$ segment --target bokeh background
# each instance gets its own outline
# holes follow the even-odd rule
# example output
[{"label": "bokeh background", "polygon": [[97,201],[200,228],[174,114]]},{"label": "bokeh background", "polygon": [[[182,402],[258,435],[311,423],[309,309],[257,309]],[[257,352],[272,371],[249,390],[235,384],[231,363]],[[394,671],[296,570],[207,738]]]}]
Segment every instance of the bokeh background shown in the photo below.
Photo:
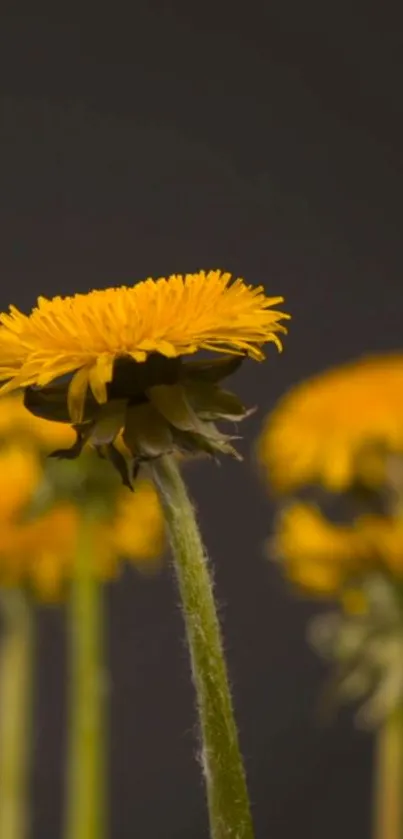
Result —
[{"label": "bokeh background", "polygon": [[[402,347],[403,303],[401,230],[403,182],[402,32],[387,5],[276,1],[264,5],[139,1],[132,5],[95,7],[92,14],[56,4],[48,14],[15,4],[4,4],[0,31],[1,127],[0,180],[0,309],[12,302],[27,310],[39,295],[67,294],[177,272],[220,267],[266,287],[268,293],[284,295],[294,318],[282,357],[270,346],[266,364],[246,363],[233,382],[246,401],[260,409],[243,427],[245,464],[196,463],[187,472],[214,567],[236,707],[255,814],[257,839],[290,839],[296,835],[318,839],[368,839],[370,828],[372,738],[354,729],[351,711],[343,711],[331,726],[318,721],[317,698],[326,671],[304,642],[305,625],[316,607],[291,595],[277,569],[266,561],[261,545],[271,530],[272,508],[252,468],[251,449],[263,416],[287,388],[301,378],[365,352]],[[145,579],[128,570],[108,591],[111,720],[110,741],[112,802],[113,839],[206,839],[208,834],[202,781],[195,757],[195,713],[177,594],[167,567],[160,576]],[[61,611],[49,609],[39,614],[37,706],[33,784],[35,819],[33,839],[54,839],[60,832],[64,706],[64,625]]]}]

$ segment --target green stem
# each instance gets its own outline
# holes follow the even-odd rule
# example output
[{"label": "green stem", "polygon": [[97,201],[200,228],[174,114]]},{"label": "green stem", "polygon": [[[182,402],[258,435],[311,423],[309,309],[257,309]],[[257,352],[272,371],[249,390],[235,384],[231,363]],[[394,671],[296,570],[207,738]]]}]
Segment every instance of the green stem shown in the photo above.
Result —
[{"label": "green stem", "polygon": [[102,587],[93,574],[93,540],[91,519],[83,514],[81,524],[75,571],[72,580],[69,601],[69,688],[69,726],[67,764],[67,794],[64,839],[103,839],[106,832],[105,803],[105,729],[104,706],[105,700],[103,658],[103,634]]},{"label": "green stem", "polygon": [[0,657],[0,839],[25,839],[29,831],[28,816],[28,775],[31,739],[32,683],[34,633],[31,605],[25,592],[17,587],[1,590],[1,606],[4,623]]},{"label": "green stem", "polygon": [[206,781],[211,835],[212,839],[253,839],[253,829],[245,777],[231,701],[220,630],[206,558],[197,525],[194,511],[178,469],[173,458],[165,456],[152,462],[153,477],[160,495],[169,531],[185,621],[194,683],[196,691],[202,742],[202,759]]},{"label": "green stem", "polygon": [[374,805],[374,839],[403,839],[403,708],[399,708],[390,715],[388,719],[384,722],[377,735],[377,744],[375,764]]}]

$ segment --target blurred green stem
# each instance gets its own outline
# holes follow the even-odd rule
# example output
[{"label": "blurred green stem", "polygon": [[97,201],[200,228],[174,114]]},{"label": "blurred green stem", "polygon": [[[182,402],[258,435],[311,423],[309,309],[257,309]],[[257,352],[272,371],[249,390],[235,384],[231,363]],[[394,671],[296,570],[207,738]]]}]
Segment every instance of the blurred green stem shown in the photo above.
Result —
[{"label": "blurred green stem", "polygon": [[72,581],[68,605],[69,651],[69,715],[67,767],[67,787],[65,823],[65,839],[103,839],[106,834],[105,729],[105,693],[103,661],[103,613],[102,606],[103,588],[94,575],[93,536],[92,531],[93,523],[90,517],[82,514],[75,569]]},{"label": "blurred green stem", "polygon": [[245,777],[234,718],[219,624],[213,594],[213,590],[203,546],[196,522],[194,511],[174,458],[166,456],[156,459],[152,464],[153,476],[160,495],[168,527],[186,627],[193,676],[196,692],[201,731],[202,751],[201,757],[205,776],[212,839],[253,839],[253,829]]},{"label": "blurred green stem", "polygon": [[398,708],[384,722],[378,731],[377,738],[375,764],[374,815],[374,828],[373,839],[403,839],[403,708]]},{"label": "blurred green stem", "polygon": [[1,589],[0,600],[3,628],[0,655],[0,839],[26,839],[29,828],[29,803],[28,776],[31,742],[32,682],[34,635],[32,608],[26,593],[20,588]]},{"label": "blurred green stem", "polygon": [[[403,706],[399,706],[384,721],[377,734],[375,761],[373,839],[403,839]],[[389,456],[387,464],[387,471],[389,486],[393,491],[390,500],[390,515],[403,521],[403,461],[401,456]],[[402,595],[401,587],[395,590]]]}]

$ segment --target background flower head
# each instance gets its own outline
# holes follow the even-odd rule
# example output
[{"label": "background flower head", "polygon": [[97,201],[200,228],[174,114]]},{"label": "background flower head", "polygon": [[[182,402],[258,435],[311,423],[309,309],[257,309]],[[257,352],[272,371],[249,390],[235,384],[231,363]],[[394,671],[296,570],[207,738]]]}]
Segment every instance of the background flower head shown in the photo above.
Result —
[{"label": "background flower head", "polygon": [[[80,522],[83,511],[81,498],[70,490],[65,464],[47,460],[44,456],[56,445],[65,444],[75,437],[73,429],[60,423],[54,423],[34,417],[23,405],[20,395],[0,398],[0,586],[27,585],[45,600],[55,600],[64,593],[73,572]],[[116,576],[120,558],[127,559],[144,568],[152,567],[161,555],[164,547],[164,532],[162,514],[155,490],[149,482],[140,479],[135,494],[123,487],[114,477],[109,463],[100,466],[111,472],[113,485],[100,515],[93,517],[92,531],[94,546],[94,573],[101,581]],[[94,451],[88,454],[79,467],[82,472],[88,472],[96,465],[95,480],[99,475],[99,461]],[[60,497],[51,495],[50,486],[57,471],[59,484],[67,483]],[[86,485],[91,487],[87,475],[83,475]]]},{"label": "background flower head", "polygon": [[0,446],[6,442],[8,446],[12,440],[20,446],[30,447],[38,453],[47,454],[58,448],[68,447],[74,444],[76,436],[71,424],[42,419],[37,417],[24,407],[24,395],[21,390],[8,396],[0,397]]},{"label": "background flower head", "polygon": [[357,589],[362,579],[375,573],[403,580],[403,521],[397,516],[363,515],[346,524],[335,523],[326,518],[316,505],[296,502],[285,508],[276,519],[275,535],[268,544],[269,551],[282,563],[286,576],[302,590],[307,593],[341,599],[344,605],[345,592],[352,588]]},{"label": "background flower head", "polygon": [[320,483],[334,491],[341,491],[358,478],[368,484],[377,484],[384,475],[385,455],[389,452],[403,452],[403,353],[396,353],[391,355],[369,357],[326,372],[302,383],[288,392],[265,422],[258,444],[258,457],[273,488],[281,492],[287,492],[306,484]]},{"label": "background flower head", "polygon": [[[0,585],[27,585],[40,599],[50,602],[58,599],[67,593],[69,581],[73,573],[79,532],[81,512],[77,505],[67,502],[60,502],[44,513],[31,519],[25,519],[20,508],[15,509],[14,516],[8,516],[5,522],[0,509],[2,529],[0,540]],[[94,576],[102,582],[115,578],[119,569],[119,560],[126,559],[145,571],[154,568],[164,549],[163,523],[157,498],[151,485],[139,483],[135,494],[121,487],[114,512],[109,519],[94,519],[92,527]]]},{"label": "background flower head", "polygon": [[281,495],[282,509],[276,517],[273,537],[269,543],[269,551],[281,564],[285,575],[302,594],[336,600],[337,609],[317,616],[309,625],[309,638],[314,647],[333,664],[331,692],[334,699],[365,700],[359,714],[366,724],[376,724],[401,705],[403,693],[403,616],[402,601],[403,561],[403,353],[367,358],[324,373],[295,387],[285,396],[267,419],[258,443],[258,453],[264,477],[273,490]]}]

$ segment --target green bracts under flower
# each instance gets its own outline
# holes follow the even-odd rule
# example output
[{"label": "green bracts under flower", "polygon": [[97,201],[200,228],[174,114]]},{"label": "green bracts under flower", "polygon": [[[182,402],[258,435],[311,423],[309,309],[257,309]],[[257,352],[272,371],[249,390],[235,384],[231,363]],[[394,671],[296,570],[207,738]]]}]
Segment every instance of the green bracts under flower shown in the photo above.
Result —
[{"label": "green bracts under flower", "polygon": [[329,686],[329,698],[361,703],[356,720],[367,727],[382,725],[387,718],[403,705],[403,620],[402,595],[398,582],[379,573],[372,573],[361,580],[361,590],[367,605],[366,610],[361,613],[349,614],[333,611],[314,618],[310,626],[309,635],[314,647],[327,659],[333,663],[333,672]]},{"label": "green bracts under flower", "polygon": [[[239,455],[231,444],[234,437],[223,434],[214,425],[219,420],[239,422],[251,413],[233,393],[222,390],[219,381],[234,372],[242,362],[242,357],[230,356],[210,361],[184,362],[180,359],[169,359],[154,354],[144,364],[126,360],[117,361],[114,378],[108,388],[108,402],[100,406],[88,392],[82,422],[74,426],[77,433],[77,442],[72,449],[55,452],[56,457],[77,458],[86,442],[93,445],[102,457],[108,457],[119,472],[124,483],[131,487],[142,462],[175,452],[191,455],[206,454],[215,457],[221,454],[228,454],[239,459]],[[67,401],[68,382],[40,390],[28,388],[25,395],[25,406],[33,413],[44,418],[68,422],[69,416]]]}]

